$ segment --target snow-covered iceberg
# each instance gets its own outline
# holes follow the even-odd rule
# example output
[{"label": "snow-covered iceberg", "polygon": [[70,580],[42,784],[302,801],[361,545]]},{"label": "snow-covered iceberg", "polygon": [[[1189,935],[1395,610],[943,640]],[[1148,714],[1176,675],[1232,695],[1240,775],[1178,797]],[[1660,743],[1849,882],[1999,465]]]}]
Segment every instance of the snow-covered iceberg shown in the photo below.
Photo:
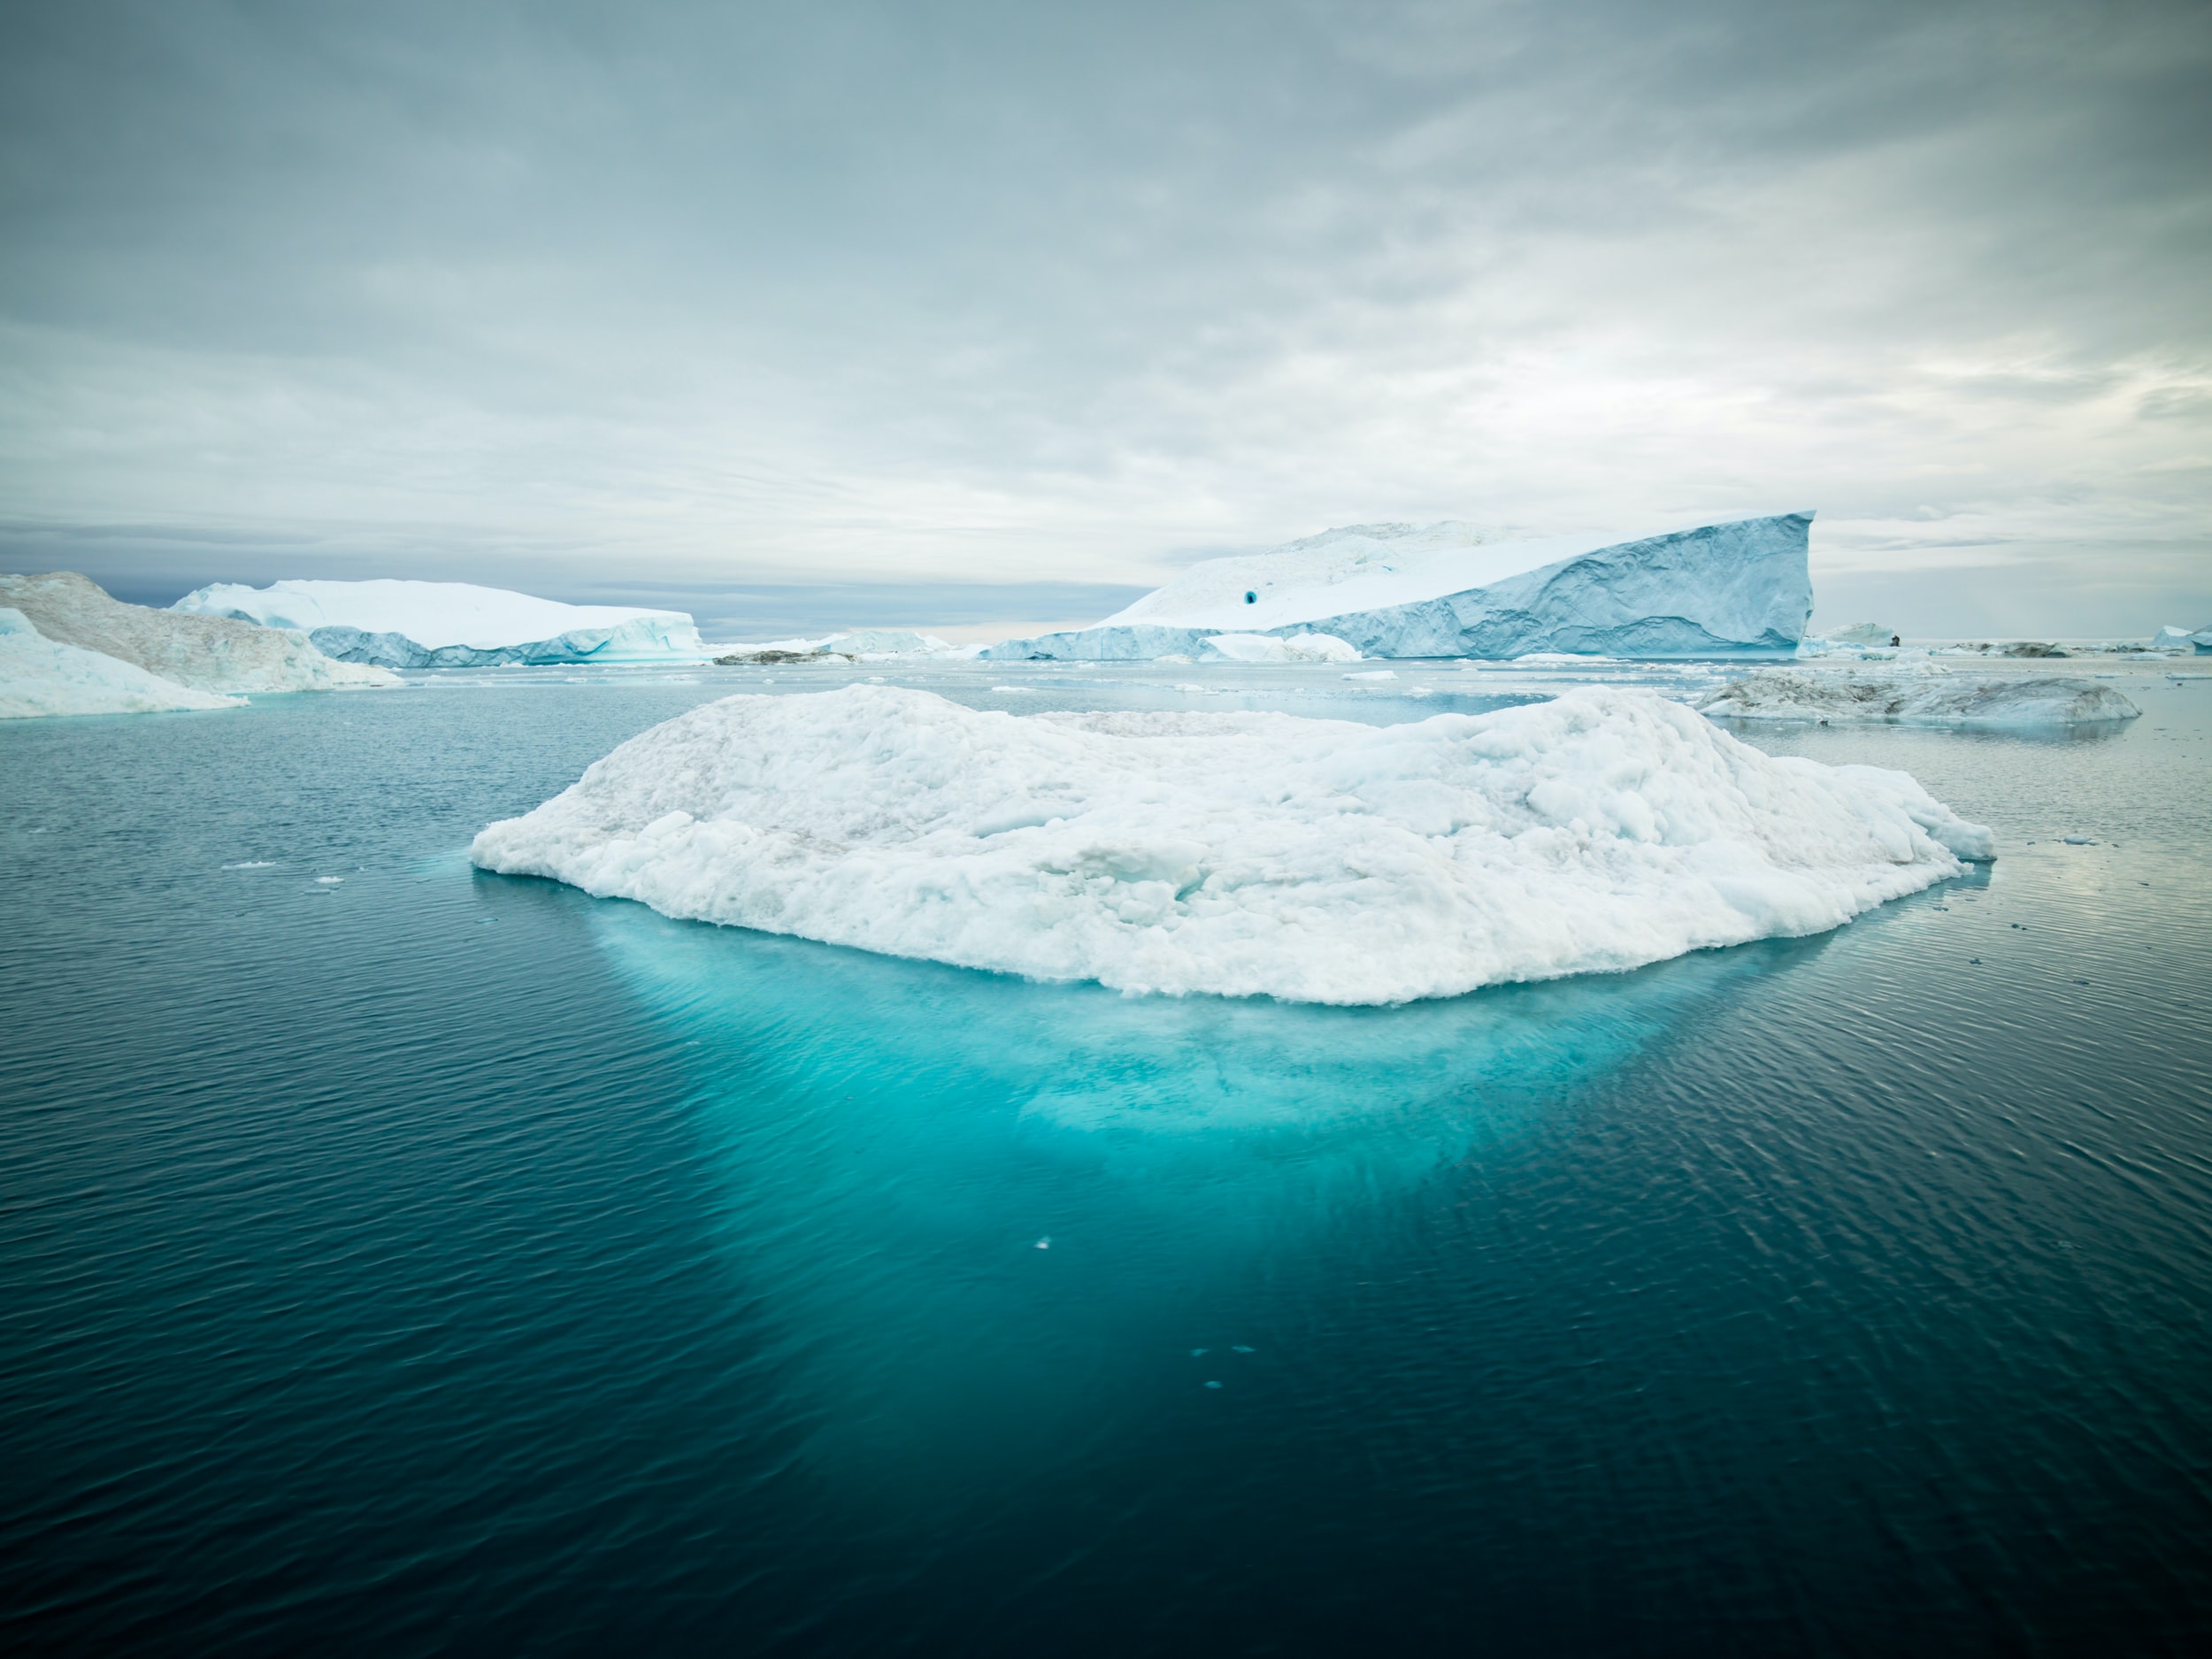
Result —
[{"label": "snow-covered iceberg", "polygon": [[2072,726],[2117,723],[2138,718],[2140,709],[2114,687],[2088,680],[2039,674],[1987,675],[1958,673],[1923,663],[1903,671],[1763,670],[1717,688],[1699,700],[1699,709],[1714,717],[1754,719],[1855,721],[1969,726]]},{"label": "snow-covered iceberg", "polygon": [[342,660],[396,668],[475,667],[521,664],[701,663],[711,657],[687,612],[612,606],[579,606],[473,584],[380,579],[366,580],[281,580],[262,589],[230,582],[205,586],[179,600],[172,609],[305,632],[323,653]]},{"label": "snow-covered iceberg", "polygon": [[1247,994],[1332,1003],[1395,1003],[1496,983],[1632,967],[1704,947],[1823,931],[1993,855],[1990,832],[1962,821],[1901,772],[1770,757],[1651,693],[1583,688],[1549,703],[1386,727],[1268,714],[984,712],[903,687],[856,686],[806,696],[738,695],[704,705],[623,743],[547,803],[480,833],[471,851],[477,865],[642,902],[663,913],[1048,979],[1092,979],[1131,992]]},{"label": "snow-covered iceberg", "polygon": [[296,631],[268,628],[219,617],[188,614],[119,602],[91,580],[73,572],[0,576],[0,603],[20,609],[44,637],[121,660],[177,685],[222,694],[337,690],[393,687],[403,683],[386,669],[333,660]]},{"label": "snow-covered iceberg", "polygon": [[242,700],[185,687],[113,657],[44,637],[20,609],[0,605],[0,718],[225,709],[240,706]]},{"label": "snow-covered iceberg", "polygon": [[1719,522],[1626,541],[1602,536],[1493,541],[1463,523],[1367,525],[1330,531],[1263,554],[1204,561],[1094,627],[1002,642],[984,654],[993,659],[1140,660],[1197,654],[1209,635],[1325,632],[1368,657],[1510,658],[1541,650],[1647,657],[1787,653],[1796,647],[1812,608],[1808,556],[1809,511]]}]

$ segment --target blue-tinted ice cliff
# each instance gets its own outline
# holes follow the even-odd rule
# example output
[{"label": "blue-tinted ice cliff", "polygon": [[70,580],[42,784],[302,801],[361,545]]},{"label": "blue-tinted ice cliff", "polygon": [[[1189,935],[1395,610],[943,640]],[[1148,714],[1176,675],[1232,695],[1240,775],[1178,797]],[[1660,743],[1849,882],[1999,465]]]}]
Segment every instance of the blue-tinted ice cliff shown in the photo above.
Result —
[{"label": "blue-tinted ice cliff", "polygon": [[1597,536],[1494,541],[1461,523],[1369,525],[1330,531],[1265,553],[1206,561],[1094,627],[1002,642],[984,654],[993,659],[1145,660],[1176,654],[1205,659],[1222,654],[1208,641],[1219,636],[1320,634],[1344,641],[1367,657],[1509,658],[1538,651],[1649,657],[1790,654],[1802,635],[1813,605],[1807,554],[1810,511],[1712,523],[1626,541]]}]

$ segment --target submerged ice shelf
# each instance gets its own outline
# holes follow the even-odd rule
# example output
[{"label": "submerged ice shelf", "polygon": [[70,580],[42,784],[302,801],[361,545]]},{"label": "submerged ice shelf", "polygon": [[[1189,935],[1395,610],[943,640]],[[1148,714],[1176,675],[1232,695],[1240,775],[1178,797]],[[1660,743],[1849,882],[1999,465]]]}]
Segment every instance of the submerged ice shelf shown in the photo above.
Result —
[{"label": "submerged ice shelf", "polygon": [[1394,1003],[1503,982],[1633,967],[1701,948],[1823,931],[1993,855],[1990,832],[1962,821],[1901,772],[1766,757],[1680,705],[1647,693],[1584,688],[1541,704],[1385,727],[1262,713],[979,712],[924,692],[864,685],[815,695],[733,696],[695,710],[624,743],[543,806],[483,830],[471,853],[483,869],[554,879],[670,914],[1048,980],[1094,979],[1124,991],[1252,995],[1329,1003]]}]

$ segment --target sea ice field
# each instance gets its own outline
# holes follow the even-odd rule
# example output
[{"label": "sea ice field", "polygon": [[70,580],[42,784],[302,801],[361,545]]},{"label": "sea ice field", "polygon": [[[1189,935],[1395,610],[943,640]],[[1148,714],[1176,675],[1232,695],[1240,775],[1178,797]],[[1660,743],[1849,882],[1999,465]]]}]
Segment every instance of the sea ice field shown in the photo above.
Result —
[{"label": "sea ice field", "polygon": [[[1367,776],[1440,729],[1518,732],[1655,690],[1684,721],[1732,672],[1696,664],[1279,664],[930,662],[411,671],[396,693],[255,696],[247,708],[0,724],[0,1632],[11,1652],[1316,1653],[2195,1652],[2212,1610],[2212,687],[2176,662],[2093,664],[2141,716],[2073,729],[1748,718],[1723,726],[1746,774],[1902,773],[1995,850],[1979,862],[1934,839],[1912,879],[1822,929],[1413,1001],[1145,994],[708,922],[470,862],[486,826],[531,816],[626,743],[735,691],[925,710],[934,732],[994,711],[1048,715],[1048,733],[1329,731]],[[1180,799],[1266,822],[1215,754]],[[995,822],[975,774],[968,828],[1018,840],[1050,826]],[[1686,754],[1732,756],[1693,724]]]}]

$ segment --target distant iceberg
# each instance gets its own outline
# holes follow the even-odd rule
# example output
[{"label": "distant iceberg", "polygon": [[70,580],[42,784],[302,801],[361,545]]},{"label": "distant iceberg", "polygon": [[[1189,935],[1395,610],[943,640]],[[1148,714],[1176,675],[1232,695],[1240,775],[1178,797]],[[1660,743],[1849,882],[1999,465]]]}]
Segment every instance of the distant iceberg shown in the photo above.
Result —
[{"label": "distant iceberg", "polygon": [[1960,674],[1925,663],[1902,671],[1762,670],[1708,694],[1697,703],[1701,711],[1716,717],[1750,719],[1839,721],[1959,726],[2081,726],[2124,722],[2139,717],[2140,710],[2116,688],[2086,680],[2034,673],[2003,675]]},{"label": "distant iceberg", "polygon": [[936,636],[902,629],[864,629],[813,639],[797,638],[714,647],[718,665],[769,664],[832,659],[863,662],[918,657],[965,660],[978,655],[980,648],[956,646]]},{"label": "distant iceberg", "polygon": [[691,616],[687,612],[610,606],[578,606],[473,584],[380,579],[357,581],[284,580],[262,589],[229,582],[205,586],[179,600],[172,609],[303,631],[323,653],[343,661],[409,669],[538,664],[704,663],[714,654],[701,642]]},{"label": "distant iceberg", "polygon": [[0,718],[227,709],[241,706],[241,699],[188,687],[113,657],[44,637],[20,609],[0,605]]},{"label": "distant iceberg", "polygon": [[1820,932],[1993,855],[1990,832],[1962,821],[1901,772],[1768,757],[1682,706],[1646,692],[1580,688],[1549,703],[1385,727],[1264,713],[1048,713],[1015,717],[895,687],[855,686],[812,695],[736,695],[696,709],[622,744],[546,804],[478,834],[471,857],[491,872],[550,878],[670,914],[1045,979],[1096,981],[1127,991],[1264,995],[1301,1002],[1384,1004],[1462,993],[1484,985],[1633,967],[1704,947]]},{"label": "distant iceberg", "polygon": [[1171,655],[1202,657],[1210,635],[1323,633],[1367,657],[1517,658],[1536,651],[1638,657],[1790,653],[1802,635],[1813,606],[1808,560],[1809,511],[1712,523],[1632,540],[1595,536],[1492,541],[1462,523],[1365,525],[1330,531],[1263,554],[1204,561],[1094,627],[1002,642],[983,654],[992,659],[1148,660]]},{"label": "distant iceberg", "polygon": [[2193,630],[2170,625],[2160,628],[2150,641],[2150,649],[2203,652],[2212,652],[2212,626]]},{"label": "distant iceberg", "polygon": [[385,669],[331,659],[297,631],[265,627],[219,617],[189,614],[119,602],[81,573],[61,572],[0,576],[0,603],[20,610],[44,637],[121,660],[177,685],[219,694],[345,690],[398,686],[403,682]]}]

